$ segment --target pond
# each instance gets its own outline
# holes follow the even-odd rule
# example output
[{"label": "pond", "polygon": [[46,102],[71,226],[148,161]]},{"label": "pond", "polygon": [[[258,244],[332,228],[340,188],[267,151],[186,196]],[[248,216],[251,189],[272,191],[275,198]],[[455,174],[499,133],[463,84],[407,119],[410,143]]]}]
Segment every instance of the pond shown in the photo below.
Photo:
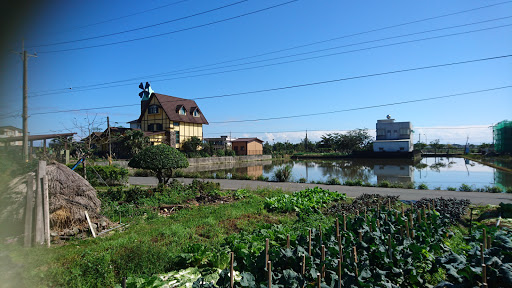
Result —
[{"label": "pond", "polygon": [[325,182],[331,178],[337,178],[342,183],[348,180],[360,180],[374,185],[385,181],[404,184],[413,183],[416,187],[420,184],[426,184],[429,189],[439,189],[458,188],[463,184],[469,185],[473,189],[479,189],[491,186],[497,186],[501,188],[512,187],[512,174],[473,161],[460,158],[424,158],[420,161],[415,162],[407,159],[348,159],[331,161],[319,160],[296,161],[292,160],[285,162],[271,161],[239,163],[230,167],[222,166],[203,166],[189,167],[188,171],[210,171],[214,173],[222,172],[228,175],[232,173],[245,174],[255,178],[261,176],[272,178],[276,169],[289,164],[292,168],[292,181],[296,182],[303,177],[307,183],[320,181]]}]

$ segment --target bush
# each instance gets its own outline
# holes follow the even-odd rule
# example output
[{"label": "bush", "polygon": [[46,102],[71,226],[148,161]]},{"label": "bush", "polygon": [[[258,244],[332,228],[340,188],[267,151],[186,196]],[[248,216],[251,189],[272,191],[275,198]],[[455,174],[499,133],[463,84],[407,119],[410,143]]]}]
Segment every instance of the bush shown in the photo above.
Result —
[{"label": "bush", "polygon": [[267,181],[269,180],[268,177],[267,177],[263,175],[259,175],[256,179],[256,180],[261,181]]},{"label": "bush", "polygon": [[506,192],[507,193],[512,193],[512,187],[507,187]]},{"label": "bush", "polygon": [[459,188],[459,191],[467,192],[471,192],[475,190],[469,185],[463,183]]},{"label": "bush", "polygon": [[[116,185],[121,185],[126,184],[128,179],[129,173],[128,169],[115,166],[100,166],[87,166],[87,179],[92,186]],[[83,166],[79,165],[74,171],[83,176]],[[75,165],[70,164],[67,166],[71,168]]]},{"label": "bush", "polygon": [[339,179],[334,177],[330,177],[326,182],[327,185],[341,185],[341,183]]},{"label": "bush", "polygon": [[225,156],[225,151],[223,150],[216,150],[215,153],[216,156],[221,157]]},{"label": "bush", "polygon": [[301,177],[298,182],[301,183],[306,183],[307,180],[305,179],[307,178]]},{"label": "bush", "polygon": [[227,179],[227,176],[225,172],[223,171],[219,171],[215,173],[215,179]]},{"label": "bush", "polygon": [[450,191],[455,191],[458,190],[454,187],[447,187],[447,190]]},{"label": "bush", "polygon": [[426,190],[430,189],[428,187],[425,183],[421,183],[423,184],[418,185],[417,189],[422,190]]},{"label": "bush", "polygon": [[225,156],[236,156],[236,154],[234,150],[225,150]]},{"label": "bush", "polygon": [[386,180],[382,180],[384,181],[379,182],[377,186],[379,187],[386,188],[390,188],[392,186],[390,182]]},{"label": "bush", "polygon": [[276,169],[273,176],[273,181],[282,182],[288,182],[290,179],[292,175],[292,167],[289,165],[287,165]]},{"label": "bush", "polygon": [[344,185],[349,186],[363,186],[363,181],[359,179],[357,180],[346,180],[344,183]]},{"label": "bush", "polygon": [[[154,171],[141,169],[137,169],[133,172],[133,176],[138,177],[154,177],[155,175]],[[180,171],[178,171],[174,174],[176,174]]]},{"label": "bush", "polygon": [[503,191],[500,187],[494,186],[486,186],[485,188],[485,192],[494,193],[502,193]]}]

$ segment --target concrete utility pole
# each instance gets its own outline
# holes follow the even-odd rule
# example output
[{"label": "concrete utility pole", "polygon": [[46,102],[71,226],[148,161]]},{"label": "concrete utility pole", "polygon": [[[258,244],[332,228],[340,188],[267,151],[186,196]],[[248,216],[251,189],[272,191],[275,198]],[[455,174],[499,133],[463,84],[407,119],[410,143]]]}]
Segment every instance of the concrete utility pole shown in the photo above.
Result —
[{"label": "concrete utility pole", "polygon": [[23,122],[23,151],[24,159],[27,163],[29,159],[28,146],[28,98],[27,93],[28,95],[27,75],[28,65],[27,61],[29,56],[32,57],[37,57],[36,53],[33,55],[27,54],[27,50],[24,50],[24,41],[22,41],[22,52],[16,53],[22,55],[23,59],[23,89],[22,93],[23,99],[23,112],[22,116]]},{"label": "concrete utility pole", "polygon": [[109,116],[107,116],[108,135],[109,147],[109,164],[110,166],[112,161],[112,157],[111,140],[111,131],[109,121]]}]

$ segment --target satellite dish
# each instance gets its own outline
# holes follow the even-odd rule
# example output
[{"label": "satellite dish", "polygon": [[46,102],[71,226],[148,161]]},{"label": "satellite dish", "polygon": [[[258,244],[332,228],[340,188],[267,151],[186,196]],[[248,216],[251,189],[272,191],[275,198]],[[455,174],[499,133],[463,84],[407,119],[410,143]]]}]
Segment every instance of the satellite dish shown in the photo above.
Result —
[{"label": "satellite dish", "polygon": [[153,91],[150,87],[150,85],[147,81],[144,87],[142,81],[139,86],[140,90],[141,88],[142,90],[139,94],[140,97],[142,101],[147,100],[149,100],[149,97]]},{"label": "satellite dish", "polygon": [[[386,117],[387,119],[391,119],[391,115],[388,114]],[[141,84],[142,86],[142,83]]]}]

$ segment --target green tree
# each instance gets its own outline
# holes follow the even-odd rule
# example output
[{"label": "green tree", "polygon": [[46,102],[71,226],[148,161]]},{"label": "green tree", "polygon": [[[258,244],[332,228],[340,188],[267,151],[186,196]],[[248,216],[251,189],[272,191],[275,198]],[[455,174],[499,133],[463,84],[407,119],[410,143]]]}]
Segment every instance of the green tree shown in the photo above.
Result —
[{"label": "green tree", "polygon": [[145,136],[143,132],[139,130],[128,130],[124,135],[120,136],[121,146],[124,151],[128,151],[128,159],[139,153],[145,148],[150,146],[149,137]]},{"label": "green tree", "polygon": [[430,142],[430,146],[433,148],[434,148],[436,154],[438,149],[442,149],[444,146],[444,144],[441,144],[439,139],[435,139],[435,140]]},{"label": "green tree", "polygon": [[373,137],[369,135],[368,130],[366,129],[355,129],[343,134],[341,133],[329,133],[321,137],[321,140],[323,148],[329,148],[333,149],[338,152],[346,153],[348,154],[354,151],[363,151],[371,149],[373,141]]},{"label": "green tree", "polygon": [[418,142],[415,144],[414,145],[414,149],[419,150],[420,150],[424,149],[427,145],[426,143]]},{"label": "green tree", "polygon": [[197,152],[198,148],[201,147],[202,141],[198,137],[194,136],[183,142],[182,146],[182,150],[188,154],[189,153]]},{"label": "green tree", "polygon": [[188,167],[189,164],[186,158],[182,153],[166,144],[159,144],[161,145],[150,146],[145,148],[133,157],[128,164],[130,167],[150,170],[154,172],[160,184],[167,184],[173,173],[173,169],[184,168]]}]

